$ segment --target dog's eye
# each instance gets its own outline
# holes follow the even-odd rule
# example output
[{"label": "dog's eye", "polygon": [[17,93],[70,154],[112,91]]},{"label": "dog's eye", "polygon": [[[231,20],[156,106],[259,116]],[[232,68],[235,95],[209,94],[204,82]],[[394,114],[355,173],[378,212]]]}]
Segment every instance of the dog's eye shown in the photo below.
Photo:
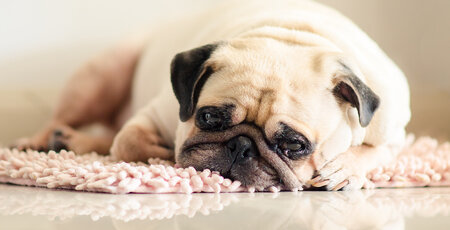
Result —
[{"label": "dog's eye", "polygon": [[274,141],[272,147],[275,152],[281,156],[287,157],[292,160],[297,160],[305,157],[311,154],[314,150],[314,146],[305,136],[298,132],[297,132],[285,124],[280,122],[280,129],[273,137]]},{"label": "dog's eye", "polygon": [[222,119],[216,114],[211,113],[207,112],[203,114],[201,121],[203,121],[203,123],[210,127],[214,127],[218,126],[222,123]]},{"label": "dog's eye", "polygon": [[299,143],[292,143],[284,142],[281,147],[286,150],[291,151],[300,151],[303,147],[303,145]]},{"label": "dog's eye", "polygon": [[206,106],[199,109],[196,115],[196,124],[200,129],[210,131],[218,131],[226,129],[228,127],[231,120],[229,113],[229,112],[219,107],[210,106]]},{"label": "dog's eye", "polygon": [[286,156],[292,160],[297,160],[304,156],[308,154],[307,147],[308,146],[304,143],[299,142],[295,141],[281,141],[277,146],[277,152]]}]

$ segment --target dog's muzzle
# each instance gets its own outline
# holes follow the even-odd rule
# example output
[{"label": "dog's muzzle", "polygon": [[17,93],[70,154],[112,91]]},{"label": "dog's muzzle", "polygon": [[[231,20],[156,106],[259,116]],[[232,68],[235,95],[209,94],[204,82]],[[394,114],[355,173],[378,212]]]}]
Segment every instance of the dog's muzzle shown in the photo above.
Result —
[{"label": "dog's muzzle", "polygon": [[278,154],[271,150],[261,132],[258,128],[248,124],[240,124],[221,132],[207,132],[201,133],[186,141],[181,150],[185,151],[198,144],[207,143],[219,143],[217,142],[225,143],[231,157],[235,162],[244,161],[249,158],[259,155],[273,167],[283,183],[285,187],[284,189],[290,190],[300,188],[301,184],[295,175],[289,167],[278,155]]}]

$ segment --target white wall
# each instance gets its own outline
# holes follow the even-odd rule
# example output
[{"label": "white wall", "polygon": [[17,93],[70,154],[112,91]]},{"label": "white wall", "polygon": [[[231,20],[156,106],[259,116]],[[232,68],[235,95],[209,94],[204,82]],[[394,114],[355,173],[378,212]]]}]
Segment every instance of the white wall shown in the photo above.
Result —
[{"label": "white wall", "polygon": [[50,86],[59,86],[82,61],[105,47],[130,33],[147,27],[181,11],[192,10],[216,1],[198,0],[185,1],[167,0],[163,1],[147,0],[118,1],[110,0],[38,0],[18,1],[0,0],[0,85],[11,87],[33,87],[37,85]]},{"label": "white wall", "polygon": [[[0,142],[6,143],[19,136],[27,135],[40,127],[50,114],[50,110],[56,98],[56,92],[75,69],[91,56],[127,34],[154,23],[158,23],[180,12],[195,9],[224,0],[135,0],[125,1],[103,0],[24,0],[18,1],[0,0]],[[450,63],[450,0],[395,0],[317,0],[326,3],[340,10],[364,29],[394,60],[404,70],[410,81],[412,92],[413,119],[409,128],[417,133],[450,138]]]}]

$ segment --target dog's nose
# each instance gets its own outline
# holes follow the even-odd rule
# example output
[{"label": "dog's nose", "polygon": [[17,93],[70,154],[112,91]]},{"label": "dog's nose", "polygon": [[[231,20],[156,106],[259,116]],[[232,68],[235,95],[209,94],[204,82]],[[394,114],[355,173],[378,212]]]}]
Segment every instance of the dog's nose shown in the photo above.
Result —
[{"label": "dog's nose", "polygon": [[227,143],[227,147],[230,151],[231,157],[234,161],[235,162],[239,162],[249,158],[257,156],[257,151],[256,146],[252,140],[248,137],[244,136],[237,136],[232,139]]}]

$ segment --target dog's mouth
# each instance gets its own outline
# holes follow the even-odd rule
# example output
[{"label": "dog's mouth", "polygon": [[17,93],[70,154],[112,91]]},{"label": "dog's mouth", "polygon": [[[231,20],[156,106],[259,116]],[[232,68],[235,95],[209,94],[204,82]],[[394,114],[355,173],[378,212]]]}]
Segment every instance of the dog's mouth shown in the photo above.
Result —
[{"label": "dog's mouth", "polygon": [[193,137],[186,140],[177,159],[177,163],[184,167],[192,166],[198,170],[208,169],[220,172],[223,176],[240,181],[245,186],[252,187],[267,188],[271,186],[281,186],[287,190],[291,190],[300,188],[301,184],[287,163],[275,152],[271,148],[268,144],[261,131],[252,125],[248,124],[241,124],[224,131],[218,132],[202,132]]}]

